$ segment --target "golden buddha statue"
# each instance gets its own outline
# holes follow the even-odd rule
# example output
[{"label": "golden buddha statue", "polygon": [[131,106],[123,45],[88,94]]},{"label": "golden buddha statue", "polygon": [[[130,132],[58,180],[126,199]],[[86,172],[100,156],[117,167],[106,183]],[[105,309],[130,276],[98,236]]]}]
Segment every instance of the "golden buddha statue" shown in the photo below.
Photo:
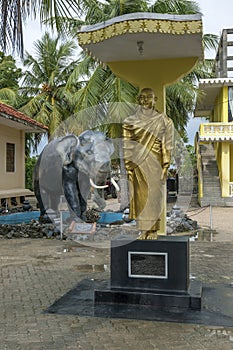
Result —
[{"label": "golden buddha statue", "polygon": [[149,88],[145,88],[141,90],[138,99],[139,105],[134,115],[127,117],[123,125],[123,140],[124,156],[130,187],[129,191],[130,195],[130,219],[136,219],[137,227],[141,232],[139,239],[157,239],[157,231],[160,229],[160,219],[163,208],[163,203],[164,187],[166,182],[167,172],[170,163],[173,146],[173,142],[174,128],[172,120],[163,113],[158,112],[155,108],[157,99],[153,90]]}]

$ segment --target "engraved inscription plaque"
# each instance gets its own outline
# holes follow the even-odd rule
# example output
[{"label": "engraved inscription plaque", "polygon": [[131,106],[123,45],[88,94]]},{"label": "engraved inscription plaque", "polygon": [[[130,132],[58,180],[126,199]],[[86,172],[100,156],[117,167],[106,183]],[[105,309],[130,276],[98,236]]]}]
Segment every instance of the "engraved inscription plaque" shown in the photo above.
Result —
[{"label": "engraved inscription plaque", "polygon": [[147,278],[168,279],[168,254],[159,252],[136,252],[128,251],[128,276],[135,278]]}]

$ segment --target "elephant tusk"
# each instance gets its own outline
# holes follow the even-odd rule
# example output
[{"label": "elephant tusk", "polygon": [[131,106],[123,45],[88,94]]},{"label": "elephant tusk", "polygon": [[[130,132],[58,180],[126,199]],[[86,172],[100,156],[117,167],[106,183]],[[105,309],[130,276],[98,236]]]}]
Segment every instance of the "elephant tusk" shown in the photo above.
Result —
[{"label": "elephant tusk", "polygon": [[116,182],[112,177],[111,180],[111,181],[114,186],[117,192],[118,191],[119,193],[120,189],[120,188]]},{"label": "elephant tusk", "polygon": [[90,183],[92,187],[99,189],[107,188],[109,186],[107,185],[96,185],[90,177]]}]

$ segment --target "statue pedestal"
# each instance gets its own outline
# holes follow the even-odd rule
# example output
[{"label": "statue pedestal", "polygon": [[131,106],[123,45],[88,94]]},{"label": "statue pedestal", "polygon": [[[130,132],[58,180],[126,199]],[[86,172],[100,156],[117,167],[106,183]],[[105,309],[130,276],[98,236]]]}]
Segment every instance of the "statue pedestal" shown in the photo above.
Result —
[{"label": "statue pedestal", "polygon": [[201,310],[201,304],[202,285],[198,282],[189,280],[189,241],[187,237],[169,237],[165,236],[155,240],[136,240],[116,239],[111,241],[111,273],[110,288],[103,290],[95,290],[94,300],[96,304],[102,303],[105,304],[126,304],[151,305],[159,309],[170,311],[174,309],[192,309]]}]

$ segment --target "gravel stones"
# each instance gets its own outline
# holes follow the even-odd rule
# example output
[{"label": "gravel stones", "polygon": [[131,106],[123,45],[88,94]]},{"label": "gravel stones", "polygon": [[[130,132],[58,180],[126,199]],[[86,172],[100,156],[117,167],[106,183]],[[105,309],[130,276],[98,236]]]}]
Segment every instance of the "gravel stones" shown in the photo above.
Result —
[{"label": "gravel stones", "polygon": [[9,239],[14,238],[41,238],[45,237],[48,238],[52,238],[56,237],[61,234],[60,233],[60,232],[54,224],[41,224],[38,222],[33,220],[28,224],[19,224],[11,225],[7,224],[3,225],[0,225],[0,238],[5,238]]}]

